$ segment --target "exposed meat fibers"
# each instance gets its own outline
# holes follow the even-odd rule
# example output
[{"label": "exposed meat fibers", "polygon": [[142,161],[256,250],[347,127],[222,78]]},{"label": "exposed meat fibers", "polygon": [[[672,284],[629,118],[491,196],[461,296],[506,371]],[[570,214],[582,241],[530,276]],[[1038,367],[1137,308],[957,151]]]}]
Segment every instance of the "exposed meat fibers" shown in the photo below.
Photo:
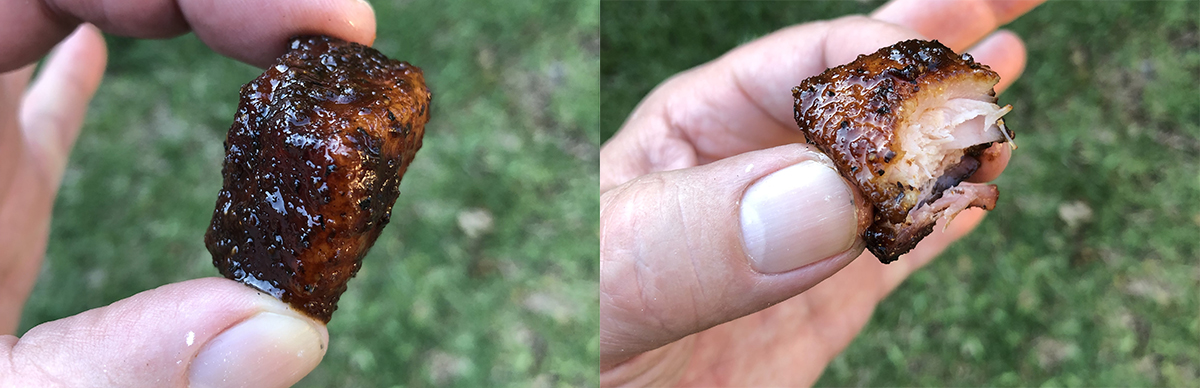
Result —
[{"label": "exposed meat fibers", "polygon": [[222,275],[265,291],[317,319],[328,322],[347,283],[360,268],[360,262],[391,218],[391,209],[398,196],[400,180],[421,145],[431,99],[420,69],[407,63],[389,59],[372,48],[327,37],[301,37],[293,40],[289,51],[259,77],[242,87],[239,107],[225,143],[224,180],[205,243]]},{"label": "exposed meat fibers", "polygon": [[883,263],[891,262],[912,249],[921,239],[930,234],[938,218],[949,219],[968,207],[994,208],[998,195],[996,186],[963,182],[980,167],[980,153],[994,143],[1011,141],[1012,133],[1005,127],[1001,117],[1011,110],[1011,106],[999,107],[993,87],[999,82],[999,76],[985,65],[976,63],[969,54],[958,55],[937,41],[908,40],[859,57],[851,63],[828,69],[821,74],[807,79],[792,90],[795,101],[795,120],[809,141],[833,159],[842,176],[857,186],[874,208],[875,219],[863,235],[870,251]]}]

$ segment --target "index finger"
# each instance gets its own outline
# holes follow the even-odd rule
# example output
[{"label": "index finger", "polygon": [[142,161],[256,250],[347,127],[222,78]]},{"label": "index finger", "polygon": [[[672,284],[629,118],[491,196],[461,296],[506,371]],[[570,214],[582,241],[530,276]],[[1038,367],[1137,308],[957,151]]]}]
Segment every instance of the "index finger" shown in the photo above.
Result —
[{"label": "index finger", "polygon": [[1010,22],[1043,2],[1045,0],[893,0],[873,12],[870,16],[875,19],[888,22],[909,28],[930,39],[938,40],[956,52],[961,52],[982,39],[1000,26]]},{"label": "index finger", "polygon": [[231,0],[141,0],[119,1],[89,0],[0,0],[0,35],[9,38],[0,40],[0,73],[9,71],[38,60],[83,22],[91,23],[108,33],[139,38],[166,38],[193,30],[200,39],[220,54],[260,67],[266,67],[285,52],[288,39],[296,35],[323,34],[362,44],[372,44],[375,34],[375,23],[373,11],[369,4],[358,0],[279,0],[257,1]]}]

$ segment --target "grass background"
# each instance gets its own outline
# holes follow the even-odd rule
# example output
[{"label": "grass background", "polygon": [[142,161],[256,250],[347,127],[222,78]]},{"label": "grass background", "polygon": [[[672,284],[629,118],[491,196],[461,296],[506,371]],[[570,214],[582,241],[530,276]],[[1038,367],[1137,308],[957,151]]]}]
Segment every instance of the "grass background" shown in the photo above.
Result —
[{"label": "grass background", "polygon": [[[599,71],[598,3],[594,1],[373,1],[379,25],[376,49],[421,67],[435,96],[424,145],[405,177],[393,216],[329,325],[331,343],[325,361],[298,386],[316,387],[459,386],[597,386],[597,291]],[[161,41],[141,41],[109,36],[110,63],[73,154],[57,201],[45,266],[23,316],[20,333],[37,324],[95,308],[166,283],[217,275],[202,241],[221,182],[222,143],[237,106],[239,86],[260,74],[260,70],[214,54],[192,35]]]},{"label": "grass background", "polygon": [[[827,386],[1195,386],[1200,385],[1200,187],[1200,5],[1194,1],[1127,2],[1058,1],[1043,5],[1008,26],[1025,38],[1029,54],[1026,73],[999,99],[1015,108],[1004,120],[1018,135],[1019,148],[998,184],[1003,194],[996,210],[978,229],[910,279],[879,306],[865,330],[828,369],[817,384]],[[604,2],[601,6],[601,138],[611,137],[644,94],[670,75],[707,61],[740,44],[790,24],[871,11],[880,1],[797,2]],[[779,85],[785,94],[793,85]]]}]

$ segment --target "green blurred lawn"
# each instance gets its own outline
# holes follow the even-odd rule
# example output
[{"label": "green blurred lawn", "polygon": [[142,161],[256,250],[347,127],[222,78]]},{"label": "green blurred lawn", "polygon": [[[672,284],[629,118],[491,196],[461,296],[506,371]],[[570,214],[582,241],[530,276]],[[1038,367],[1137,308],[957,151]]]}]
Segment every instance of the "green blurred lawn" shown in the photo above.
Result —
[{"label": "green blurred lawn", "polygon": [[[1008,26],[1025,38],[1030,57],[1024,74],[999,100],[1015,107],[1005,120],[1018,134],[1019,147],[999,184],[1002,194],[998,208],[981,226],[912,278],[880,305],[866,329],[829,368],[818,384],[828,386],[1017,386],[1200,386],[1200,152],[1200,2],[1096,2],[1063,1],[1045,4]],[[709,60],[738,45],[786,25],[872,11],[880,2],[604,2],[601,7],[601,134],[607,140],[651,87],[673,74]],[[794,85],[780,85],[783,94]]]},{"label": "green blurred lawn", "polygon": [[[376,49],[421,67],[435,96],[424,145],[404,179],[392,219],[350,286],[329,326],[331,342],[325,361],[299,386],[317,387],[458,386],[597,386],[597,303],[599,67],[598,3],[594,1],[533,1],[444,2],[424,0],[374,2],[379,27]],[[166,283],[217,275],[202,241],[219,188],[223,141],[238,102],[238,87],[257,76],[260,70],[216,55],[191,35],[164,41],[139,41],[109,36],[110,63],[104,82],[93,103],[57,200],[45,267],[23,315],[21,333],[36,324],[95,308]]]}]

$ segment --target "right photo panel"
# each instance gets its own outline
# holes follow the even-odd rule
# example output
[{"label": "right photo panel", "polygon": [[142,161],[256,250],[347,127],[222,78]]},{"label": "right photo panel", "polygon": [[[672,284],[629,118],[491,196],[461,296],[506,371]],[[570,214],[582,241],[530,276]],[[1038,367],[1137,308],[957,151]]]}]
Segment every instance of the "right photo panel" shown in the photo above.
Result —
[{"label": "right photo panel", "polygon": [[1200,197],[1200,2],[894,0],[890,1],[601,1],[601,35],[599,360],[601,386],[1196,386],[1200,379]]}]

